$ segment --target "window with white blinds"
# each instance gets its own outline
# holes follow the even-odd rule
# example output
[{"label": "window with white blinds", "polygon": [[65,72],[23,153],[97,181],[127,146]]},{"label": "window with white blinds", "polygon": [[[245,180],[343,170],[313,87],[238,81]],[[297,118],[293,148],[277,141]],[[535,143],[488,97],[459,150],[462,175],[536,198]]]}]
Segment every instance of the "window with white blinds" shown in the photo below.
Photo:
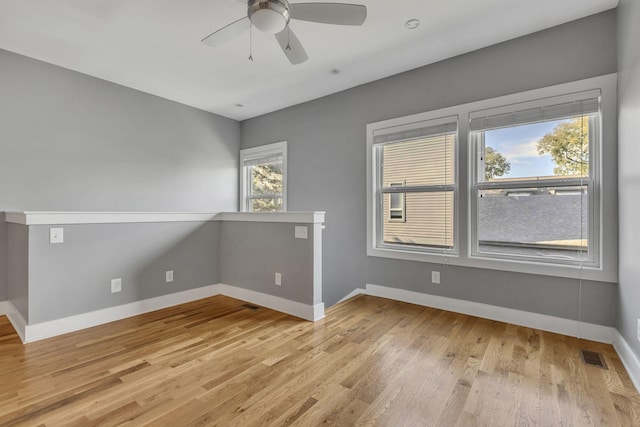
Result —
[{"label": "window with white blinds", "polygon": [[241,197],[240,210],[247,212],[265,212],[286,211],[286,142],[279,142],[240,151],[240,181]]},{"label": "window with white blinds", "polygon": [[376,133],[374,137],[374,148],[376,163],[377,184],[376,188],[377,206],[377,231],[379,247],[409,247],[413,250],[440,253],[455,251],[455,223],[457,116],[453,116],[415,123],[408,127],[388,129]]},{"label": "window with white blinds", "polygon": [[367,124],[367,256],[388,258],[565,277],[574,277],[611,282],[617,281],[617,226],[616,75],[607,75],[473,102]]},{"label": "window with white blinds", "polygon": [[472,256],[545,262],[549,263],[598,266],[598,200],[595,196],[599,190],[599,169],[595,167],[599,150],[600,104],[600,92],[596,90],[474,112],[470,116],[470,139],[474,153],[475,171],[472,186]]}]

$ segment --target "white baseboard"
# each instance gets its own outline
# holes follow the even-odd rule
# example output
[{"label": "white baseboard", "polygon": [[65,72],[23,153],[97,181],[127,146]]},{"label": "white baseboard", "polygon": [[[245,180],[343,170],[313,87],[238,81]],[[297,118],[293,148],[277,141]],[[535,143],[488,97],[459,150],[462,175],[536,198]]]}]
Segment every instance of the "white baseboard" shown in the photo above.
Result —
[{"label": "white baseboard", "polygon": [[11,311],[10,306],[8,301],[0,301],[0,315],[8,315]]},{"label": "white baseboard", "polygon": [[138,301],[122,305],[30,325],[26,323],[20,314],[12,306],[10,302],[4,302],[0,308],[6,311],[7,316],[16,331],[24,343],[32,342],[130,317],[221,294],[279,311],[307,320],[314,321],[324,318],[324,304],[309,305],[258,292],[224,284],[216,284]]},{"label": "white baseboard", "polygon": [[224,284],[220,284],[220,294],[235,298],[282,312],[307,320],[314,321],[318,320],[324,317],[324,304],[309,305],[275,296],[243,288]]},{"label": "white baseboard", "polygon": [[6,315],[8,319],[23,343],[26,342],[25,339],[26,321],[15,307],[11,302],[7,302],[8,309]]},{"label": "white baseboard", "polygon": [[366,294],[366,290],[361,288],[357,288],[351,292],[337,302],[336,305],[348,300],[358,295],[365,294]]},{"label": "white baseboard", "polygon": [[27,343],[87,328],[142,314],[188,302],[220,294],[220,285],[212,285],[156,297],[117,306],[71,316],[63,318],[25,326],[23,342]]},{"label": "white baseboard", "polygon": [[313,306],[313,318],[311,319],[307,319],[305,320],[317,321],[325,317],[325,307],[324,303],[320,303]]},{"label": "white baseboard", "polygon": [[615,328],[593,324],[552,316],[529,312],[464,300],[438,296],[400,289],[370,284],[366,284],[366,294],[455,312],[547,331],[591,340],[610,344],[614,342]]},{"label": "white baseboard", "polygon": [[640,392],[640,360],[636,355],[622,335],[616,329],[615,333],[613,345],[625,367],[637,391]]},{"label": "white baseboard", "polygon": [[[623,337],[615,327],[609,327],[546,315],[468,301],[444,297],[377,285],[367,284],[365,294],[431,307],[528,327],[570,336],[578,337],[602,343],[612,344],[623,363],[636,389],[640,392],[640,360]],[[343,299],[344,300],[356,295],[356,290]]]},{"label": "white baseboard", "polygon": [[[32,325],[27,325],[24,319],[9,301],[0,301],[0,315],[6,315],[21,339],[24,343],[31,342],[157,310],[221,294],[279,311],[314,322],[324,317],[324,304],[309,305],[246,289],[224,284],[216,284],[127,304]],[[640,361],[622,335],[614,328],[534,313],[501,307],[370,284],[366,284],[366,289],[357,288],[338,302],[342,302],[361,294],[381,297],[475,316],[572,336],[577,336],[599,342],[613,344],[637,390],[640,391]]]}]

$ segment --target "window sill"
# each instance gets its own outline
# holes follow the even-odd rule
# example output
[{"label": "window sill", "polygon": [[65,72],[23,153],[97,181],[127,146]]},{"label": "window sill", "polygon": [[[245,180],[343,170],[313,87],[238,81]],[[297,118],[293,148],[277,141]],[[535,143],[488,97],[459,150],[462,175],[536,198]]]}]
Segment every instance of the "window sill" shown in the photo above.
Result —
[{"label": "window sill", "polygon": [[493,270],[557,277],[589,280],[616,283],[618,279],[617,271],[608,271],[603,269],[583,266],[582,268],[572,265],[561,265],[537,262],[512,260],[504,260],[462,256],[458,254],[439,254],[425,253],[407,250],[384,248],[374,248],[370,247],[366,250],[368,256],[403,260],[439,264],[453,265],[457,266]]},{"label": "window sill", "polygon": [[382,248],[368,248],[367,253],[368,256],[381,257],[413,261],[435,263],[444,263],[445,261],[449,264],[455,264],[450,260],[459,258],[459,253],[433,253],[417,251],[413,251],[408,249],[384,247]]}]

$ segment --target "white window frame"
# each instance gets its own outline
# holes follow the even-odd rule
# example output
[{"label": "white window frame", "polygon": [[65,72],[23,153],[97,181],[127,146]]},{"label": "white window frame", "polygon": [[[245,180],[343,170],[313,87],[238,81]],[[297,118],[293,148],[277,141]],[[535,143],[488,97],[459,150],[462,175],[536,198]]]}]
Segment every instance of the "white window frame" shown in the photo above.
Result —
[{"label": "white window frame", "polygon": [[240,150],[239,167],[239,177],[240,197],[239,204],[240,212],[249,212],[249,186],[251,183],[248,168],[244,165],[246,161],[282,155],[283,161],[283,186],[281,211],[287,212],[287,141],[283,141]]},{"label": "white window frame", "polygon": [[[617,268],[617,150],[617,73],[606,75],[451,107],[413,115],[368,124],[366,129],[367,157],[367,256],[447,264],[478,268],[571,278],[578,278],[616,283],[618,279]],[[600,266],[549,264],[540,262],[472,257],[473,226],[471,200],[474,196],[472,186],[475,169],[475,156],[469,138],[469,119],[471,112],[590,90],[601,90],[600,151],[597,155],[598,160],[594,167],[600,168],[599,191],[597,195],[598,208],[596,213],[599,224],[597,251]],[[377,244],[377,233],[376,170],[373,141],[375,132],[393,127],[410,126],[420,121],[456,114],[459,118],[456,157],[457,186],[454,201],[456,219],[455,232],[458,254],[440,255],[393,248],[380,248]]]},{"label": "white window frame", "polygon": [[[599,209],[600,195],[601,169],[600,165],[601,141],[601,111],[596,121],[592,116],[589,120],[589,139],[588,143],[589,155],[589,177],[563,177],[541,180],[530,178],[523,178],[506,183],[498,181],[487,182],[482,179],[484,172],[481,162],[477,157],[484,145],[484,134],[477,134],[469,131],[470,195],[470,258],[505,260],[517,262],[529,262],[533,263],[599,267],[600,261],[600,231]],[[584,261],[540,256],[503,253],[494,253],[481,250],[478,235],[478,192],[484,190],[500,189],[504,190],[528,188],[570,187],[587,186],[588,220],[587,228],[589,237],[587,252],[588,258]],[[585,99],[600,98],[602,94],[600,88],[587,91],[577,92],[556,97],[529,100],[523,103],[507,105],[503,108],[492,109],[494,114],[496,110],[513,111],[519,111],[538,108],[549,105],[572,102],[578,102]],[[477,112],[471,112],[472,117]]]},{"label": "white window frame", "polygon": [[[453,248],[419,247],[407,244],[385,243],[382,238],[383,232],[382,228],[384,219],[383,204],[383,193],[390,193],[389,189],[383,190],[381,180],[382,174],[379,156],[384,143],[374,143],[376,136],[410,131],[416,129],[453,123],[458,124],[459,118],[456,114],[452,114],[454,110],[448,108],[430,112],[373,123],[367,125],[367,172],[368,176],[367,185],[367,254],[371,256],[423,261],[440,262],[446,257],[458,257],[459,237],[458,226],[459,176],[458,157],[460,140],[457,132],[454,150],[454,181],[453,185],[429,186],[416,186],[413,190],[427,192],[441,190],[453,192],[454,211],[453,216]],[[406,210],[403,219],[406,215]]]}]

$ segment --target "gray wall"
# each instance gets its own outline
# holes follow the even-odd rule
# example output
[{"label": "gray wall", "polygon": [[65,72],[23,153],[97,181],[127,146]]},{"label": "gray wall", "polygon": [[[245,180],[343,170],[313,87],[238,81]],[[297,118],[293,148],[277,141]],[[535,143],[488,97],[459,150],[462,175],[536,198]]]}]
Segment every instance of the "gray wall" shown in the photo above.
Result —
[{"label": "gray wall", "polygon": [[[310,305],[314,305],[313,284],[313,224],[222,221],[221,226],[221,259],[222,283],[240,287],[276,296]],[[298,239],[294,237],[294,229],[296,225],[308,227],[308,239]],[[282,286],[275,285],[275,272],[282,273]]]},{"label": "gray wall", "polygon": [[[96,211],[237,211],[237,167],[239,136],[238,122],[85,75],[15,54],[0,49],[0,211],[23,210]],[[7,284],[0,260],[0,300],[6,299]],[[0,248],[7,245],[0,230]]]},{"label": "gray wall", "polygon": [[638,159],[640,159],[640,142],[638,136],[638,125],[640,119],[640,4],[637,0],[621,0],[618,10],[618,61],[619,141],[619,227],[622,231],[619,235],[619,302],[618,328],[635,353],[640,359],[640,344],[637,337],[637,320],[640,316],[640,264],[638,260],[640,256],[640,222],[637,217],[640,210],[640,171],[638,167]]},{"label": "gray wall", "polygon": [[29,249],[29,230],[27,226],[15,224],[7,224],[7,257],[8,261],[7,276],[9,285],[7,289],[8,300],[10,300],[26,322],[29,322],[28,279],[29,257],[28,253]]},{"label": "gray wall", "polygon": [[[37,323],[123,304],[203,286],[220,283],[219,222],[173,222],[163,223],[64,225],[64,244],[49,244],[49,226],[29,226],[29,323]],[[122,292],[111,294],[110,281],[115,278],[122,278]],[[174,270],[174,282],[165,283],[166,270]],[[10,227],[27,227],[11,224]]]},{"label": "gray wall", "polygon": [[8,244],[7,240],[8,226],[5,222],[5,214],[2,212],[0,212],[0,301],[4,301],[8,299],[7,278],[7,256]]},{"label": "gray wall", "polygon": [[[242,122],[241,127],[241,149],[283,140],[288,140],[288,208],[295,211],[326,210],[323,269],[325,304],[331,305],[355,288],[370,283],[415,290],[575,319],[578,303],[577,282],[565,279],[449,266],[446,273],[452,278],[449,284],[435,289],[428,284],[433,265],[366,256],[366,212],[365,125],[372,122],[616,72],[616,11],[609,11],[368,84],[317,100]],[[615,324],[616,285],[603,283],[586,283],[583,290],[583,308],[597,306],[596,312],[583,317],[588,321],[609,325]]]},{"label": "gray wall", "polygon": [[[474,268],[465,268],[449,265],[421,263],[380,258],[372,258],[367,267],[367,282],[452,298],[467,300],[553,316],[574,319],[578,319],[578,299],[580,283],[577,279],[561,278]],[[611,326],[616,325],[617,290],[615,284],[582,280],[583,297],[580,318],[585,322]],[[441,284],[431,284],[431,270],[439,271],[441,275]]]}]

